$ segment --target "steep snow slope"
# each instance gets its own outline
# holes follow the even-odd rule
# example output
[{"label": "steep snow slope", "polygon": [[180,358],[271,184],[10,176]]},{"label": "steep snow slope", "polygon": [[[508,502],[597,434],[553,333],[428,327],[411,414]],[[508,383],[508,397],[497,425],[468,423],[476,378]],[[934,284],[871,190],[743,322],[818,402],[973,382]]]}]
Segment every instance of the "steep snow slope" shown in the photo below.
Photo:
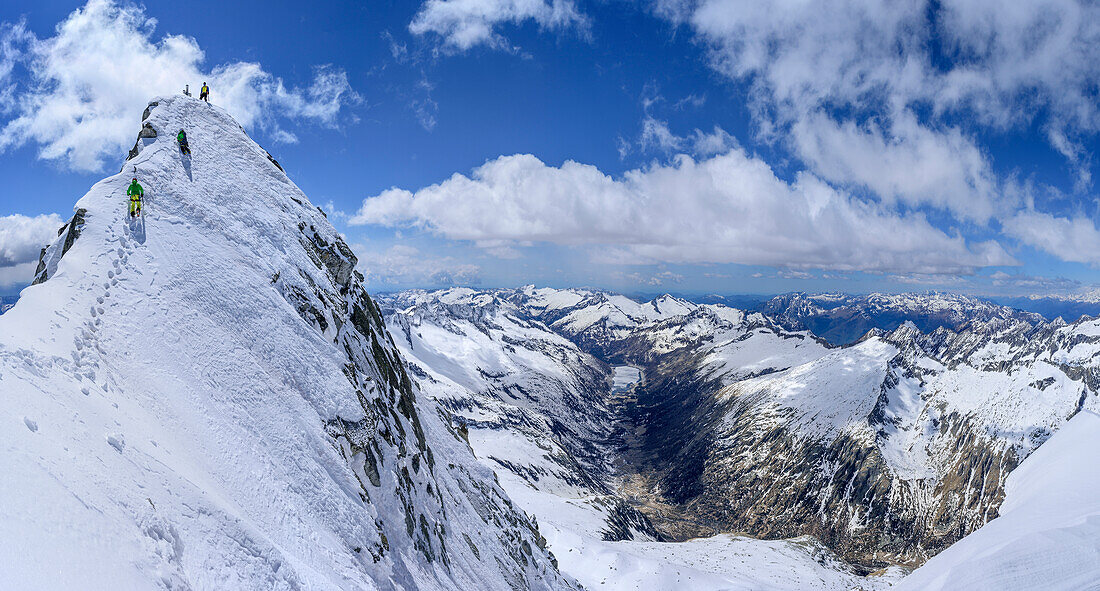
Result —
[{"label": "steep snow slope", "polygon": [[1083,411],[1070,420],[1048,441],[1027,459],[1007,478],[1005,499],[998,517],[932,559],[901,582],[898,591],[927,591],[965,589],[977,591],[1072,590],[1100,589],[1100,475],[1095,456],[1100,446],[1100,416],[1091,411]]},{"label": "steep snow slope", "polygon": [[[186,97],[170,97],[150,106],[145,131],[123,172],[97,183],[77,204],[78,213],[43,257],[38,280],[0,322],[0,580],[16,589],[573,589],[575,585],[561,576],[535,527],[512,504],[445,421],[446,414],[414,389],[374,304],[362,289],[354,257],[321,213],[223,110]],[[146,218],[132,224],[125,215],[125,187],[135,167],[147,191]],[[183,158],[175,146],[174,133],[186,127],[194,156]]]}]

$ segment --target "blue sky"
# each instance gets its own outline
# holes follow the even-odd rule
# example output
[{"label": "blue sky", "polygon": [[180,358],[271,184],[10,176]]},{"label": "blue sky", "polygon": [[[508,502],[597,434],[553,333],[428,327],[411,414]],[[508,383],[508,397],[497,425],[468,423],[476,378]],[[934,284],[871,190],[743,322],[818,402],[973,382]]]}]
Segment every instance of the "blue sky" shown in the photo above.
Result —
[{"label": "blue sky", "polygon": [[26,281],[37,250],[92,182],[117,169],[139,126],[140,110],[151,96],[212,80],[214,101],[231,110],[348,237],[374,290],[456,284],[594,286],[629,292],[770,293],[786,291],[919,291],[937,289],[985,294],[1038,294],[1089,291],[1100,278],[1100,215],[1095,188],[1100,54],[1100,9],[1087,1],[967,2],[666,0],[444,0],[352,3],[220,2],[73,3],[9,0],[0,11],[0,173],[6,181],[0,207],[0,292]]}]

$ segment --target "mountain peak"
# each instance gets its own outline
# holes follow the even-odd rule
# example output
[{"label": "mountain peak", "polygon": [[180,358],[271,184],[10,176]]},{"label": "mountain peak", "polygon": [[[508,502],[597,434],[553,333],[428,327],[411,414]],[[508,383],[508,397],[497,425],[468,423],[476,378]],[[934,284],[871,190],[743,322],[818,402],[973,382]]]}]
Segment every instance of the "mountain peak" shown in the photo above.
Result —
[{"label": "mountain peak", "polygon": [[[77,204],[81,219],[74,237],[64,231],[42,257],[47,271],[0,320],[0,415],[21,418],[18,426],[0,430],[5,453],[0,465],[12,487],[0,487],[0,537],[20,541],[18,560],[0,550],[0,561],[21,567],[4,575],[13,587],[150,588],[161,583],[173,588],[462,589],[573,589],[556,568],[534,524],[516,510],[433,403],[419,394],[355,268],[357,260],[326,218],[224,110],[186,97],[167,97],[150,105],[136,148],[122,171],[95,184]],[[146,191],[142,217],[129,218],[126,189],[135,175]],[[174,135],[184,128],[192,154],[181,154]],[[58,576],[46,582],[39,577],[47,569]]]}]

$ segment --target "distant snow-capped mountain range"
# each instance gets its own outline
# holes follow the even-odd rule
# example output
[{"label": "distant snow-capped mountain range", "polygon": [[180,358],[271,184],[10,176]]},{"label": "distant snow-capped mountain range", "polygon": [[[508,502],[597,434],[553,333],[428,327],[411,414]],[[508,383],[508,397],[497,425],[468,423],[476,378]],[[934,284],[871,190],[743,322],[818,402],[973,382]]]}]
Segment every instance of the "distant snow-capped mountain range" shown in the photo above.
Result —
[{"label": "distant snow-capped mountain range", "polygon": [[[416,291],[383,297],[381,306],[396,343],[431,396],[444,401],[464,421],[475,453],[496,471],[509,495],[544,524],[609,540],[678,540],[737,531],[773,539],[811,535],[864,573],[891,564],[918,566],[999,515],[1010,473],[1077,414],[1095,411],[1100,383],[1100,322],[1089,319],[1068,323],[970,297],[945,294],[845,296],[793,294],[772,299],[755,312],[665,296],[644,302],[600,291],[528,288],[521,289]],[[624,392],[610,395],[611,363],[641,368],[644,382]],[[863,588],[885,582],[861,579]],[[831,576],[852,575],[840,567]]]}]

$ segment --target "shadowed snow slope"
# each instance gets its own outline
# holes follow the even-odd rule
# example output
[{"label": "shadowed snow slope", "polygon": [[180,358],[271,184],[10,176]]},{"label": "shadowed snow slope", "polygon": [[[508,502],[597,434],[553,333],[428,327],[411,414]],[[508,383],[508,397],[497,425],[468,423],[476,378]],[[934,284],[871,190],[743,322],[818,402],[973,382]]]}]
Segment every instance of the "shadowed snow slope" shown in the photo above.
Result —
[{"label": "shadowed snow slope", "polygon": [[[5,589],[575,589],[557,570],[538,530],[511,503],[447,423],[446,414],[414,389],[376,308],[353,271],[356,260],[321,213],[223,110],[183,96],[160,99],[147,116],[158,137],[141,139],[123,172],[97,183],[79,202],[77,218],[43,257],[44,282],[26,289],[16,306],[0,318],[0,560]],[[147,192],[146,218],[132,224],[125,214],[125,190],[134,168]],[[194,156],[182,157],[173,137],[185,127]]]}]

